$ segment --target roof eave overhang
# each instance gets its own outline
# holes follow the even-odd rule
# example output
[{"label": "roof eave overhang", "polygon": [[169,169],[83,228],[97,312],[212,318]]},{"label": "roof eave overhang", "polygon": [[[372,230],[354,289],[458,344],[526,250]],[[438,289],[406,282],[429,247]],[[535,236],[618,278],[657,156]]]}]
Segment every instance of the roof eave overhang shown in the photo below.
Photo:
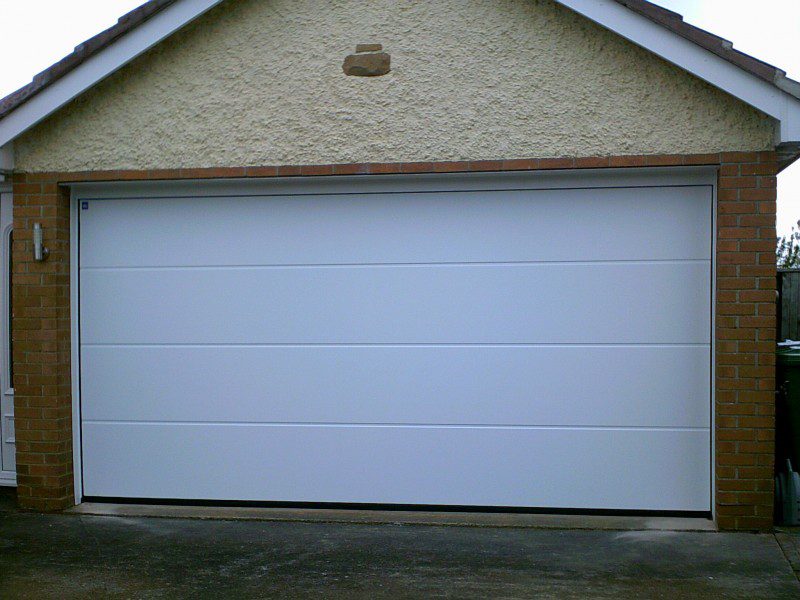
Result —
[{"label": "roof eave overhang", "polygon": [[13,142],[9,142],[4,145],[0,146],[0,175],[7,174],[14,170],[14,155]]},{"label": "roof eave overhang", "polygon": [[777,146],[777,151],[779,167],[779,172],[785,169],[800,159],[800,143],[786,143]]},{"label": "roof eave overhang", "polygon": [[0,148],[4,146],[84,92],[118,70],[221,2],[223,0],[177,0],[119,38],[89,58],[19,106],[0,121]]},{"label": "roof eave overhang", "polygon": [[613,0],[556,0],[562,5],[657,55],[774,118],[778,123],[775,145],[780,146],[800,142],[800,99],[781,87],[783,82],[769,82],[748,72],[717,55],[678,35],[661,25]]}]

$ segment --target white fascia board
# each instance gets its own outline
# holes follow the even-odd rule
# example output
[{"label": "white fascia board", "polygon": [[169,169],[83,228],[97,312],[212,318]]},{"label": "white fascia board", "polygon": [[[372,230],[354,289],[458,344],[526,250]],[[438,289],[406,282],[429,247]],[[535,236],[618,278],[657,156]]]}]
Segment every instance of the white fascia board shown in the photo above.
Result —
[{"label": "white fascia board", "polygon": [[14,170],[14,155],[13,142],[8,142],[7,144],[0,146],[0,172],[6,171],[9,172]]},{"label": "white fascia board", "polygon": [[0,146],[4,145],[57,110],[76,97],[113,73],[219,3],[223,0],[179,0],[162,10],[84,62],[23,104],[0,121]]},{"label": "white fascia board", "polygon": [[781,121],[781,125],[778,143],[796,143],[800,142],[800,102],[787,94],[786,97],[786,103],[785,116]]},{"label": "white fascia board", "polygon": [[557,0],[559,3],[700,78],[778,120],[781,126],[776,144],[800,141],[800,101],[777,87],[750,73],[613,0]]}]

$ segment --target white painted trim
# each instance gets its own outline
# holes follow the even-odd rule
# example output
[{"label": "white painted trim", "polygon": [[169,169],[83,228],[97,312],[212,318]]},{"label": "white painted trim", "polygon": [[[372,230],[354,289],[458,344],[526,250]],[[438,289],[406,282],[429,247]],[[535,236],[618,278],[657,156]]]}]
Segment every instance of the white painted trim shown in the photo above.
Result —
[{"label": "white painted trim", "polygon": [[[556,0],[561,4],[702,79],[778,120],[780,125],[776,143],[800,142],[800,100],[769,83],[612,0]],[[173,33],[221,2],[223,0],[178,0],[104,49],[26,102],[0,121],[0,146],[5,145],[79,95]]]},{"label": "white painted trim", "polygon": [[556,0],[561,4],[570,9],[642,47],[780,121],[780,131],[776,143],[800,142],[800,101],[784,91],[660,25],[613,0]]},{"label": "white painted trim", "polygon": [[184,26],[221,2],[223,0],[178,0],[120,38],[23,104],[0,121],[0,147],[12,140],[82,93],[113,73]]},{"label": "white painted trim", "polygon": [[[0,239],[3,246],[3,251],[0,255],[4,258],[3,263],[0,267],[0,280],[3,284],[0,290],[0,334],[0,347],[2,351],[3,360],[0,366],[0,388],[5,396],[14,396],[14,391],[12,378],[11,335],[9,324],[11,315],[11,290],[10,286],[11,276],[10,256],[6,252],[10,254],[13,229],[13,212],[10,213],[11,219],[0,232]],[[13,196],[8,200],[11,204],[11,211],[13,211]]]},{"label": "white painted trim", "polygon": [[8,142],[7,144],[0,146],[0,171],[14,171],[15,161],[13,142]]},{"label": "white painted trim", "polygon": [[711,452],[710,458],[711,462],[711,514],[713,522],[717,525],[716,492],[716,400],[716,320],[717,280],[717,263],[716,259],[718,250],[717,230],[718,208],[718,178],[715,178],[712,184],[712,229],[711,233],[712,239],[711,282],[711,321],[710,354],[711,367],[710,372],[710,399],[711,403],[710,410]]},{"label": "white painted trim", "polygon": [[76,505],[81,504],[83,493],[82,470],[81,435],[80,391],[80,338],[79,315],[79,236],[78,201],[76,191],[72,189],[70,203],[70,300],[71,312],[70,316],[71,360],[72,417],[73,462],[74,500]]},{"label": "white painted trim", "polygon": [[[2,261],[0,268],[0,355],[0,391],[3,402],[0,402],[0,440],[2,447],[0,451],[0,459],[9,446],[16,452],[16,443],[15,436],[10,435],[9,431],[14,422],[14,391],[11,379],[11,367],[12,363],[10,337],[10,302],[11,290],[9,285],[11,272],[10,263],[10,248],[11,234],[13,230],[13,196],[10,184],[0,184],[0,212],[3,216],[0,220],[0,243],[2,247],[0,254]],[[0,485],[16,485],[16,474],[14,470],[7,469],[0,472]]]}]

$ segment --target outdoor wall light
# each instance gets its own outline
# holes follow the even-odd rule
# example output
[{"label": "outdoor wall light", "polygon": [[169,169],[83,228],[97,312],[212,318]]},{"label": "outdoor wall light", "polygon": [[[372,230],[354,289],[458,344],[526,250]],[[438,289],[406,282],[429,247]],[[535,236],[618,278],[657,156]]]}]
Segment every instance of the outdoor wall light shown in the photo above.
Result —
[{"label": "outdoor wall light", "polygon": [[34,223],[33,228],[34,259],[34,260],[40,262],[41,262],[47,259],[50,253],[48,248],[44,247],[43,242],[43,230],[40,223]]}]

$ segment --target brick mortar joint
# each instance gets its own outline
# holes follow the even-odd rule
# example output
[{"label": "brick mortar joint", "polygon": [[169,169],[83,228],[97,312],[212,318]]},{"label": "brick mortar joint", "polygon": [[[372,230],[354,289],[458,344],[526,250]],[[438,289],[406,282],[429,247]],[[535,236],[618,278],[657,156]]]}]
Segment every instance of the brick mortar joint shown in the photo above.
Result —
[{"label": "brick mortar joint", "polygon": [[[706,154],[653,154],[528,158],[395,162],[326,163],[293,165],[262,165],[217,167],[186,167],[171,169],[145,169],[56,172],[16,172],[13,177],[14,185],[27,185],[66,184],[81,181],[99,181],[165,179],[224,178],[232,177],[327,176],[362,174],[380,174],[429,173],[458,171],[469,172],[519,170],[544,170],[676,166],[715,166],[774,163],[777,171],[777,154],[773,151],[722,152]],[[30,197],[56,195],[51,191],[46,195],[43,190],[41,194],[26,194]]]}]

